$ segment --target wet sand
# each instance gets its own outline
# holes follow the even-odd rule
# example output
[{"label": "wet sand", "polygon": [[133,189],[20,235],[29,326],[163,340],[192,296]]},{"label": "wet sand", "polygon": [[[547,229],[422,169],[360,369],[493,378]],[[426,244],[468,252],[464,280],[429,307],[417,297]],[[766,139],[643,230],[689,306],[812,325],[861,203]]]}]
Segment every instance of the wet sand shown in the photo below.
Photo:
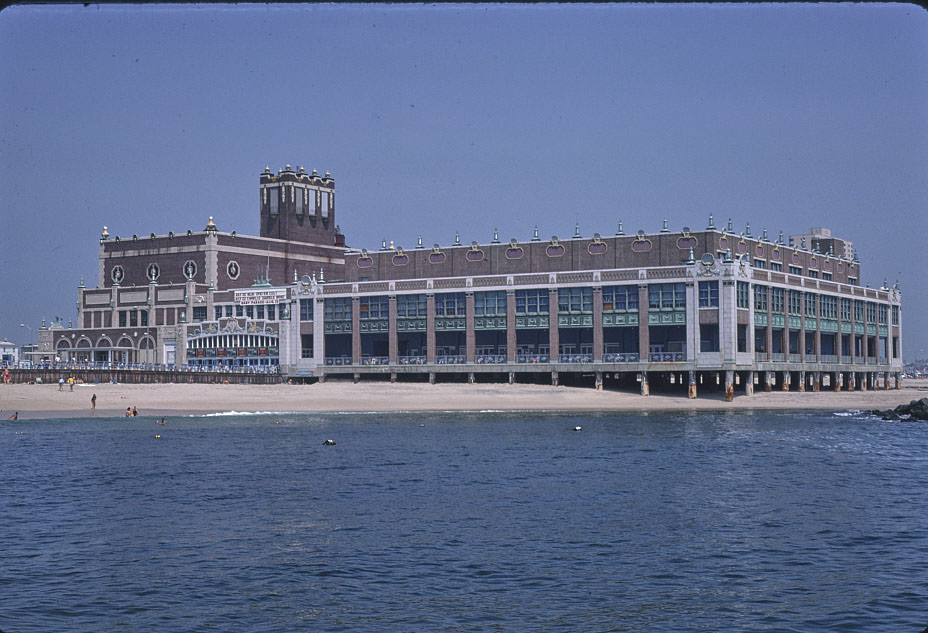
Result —
[{"label": "wet sand", "polygon": [[[734,402],[726,402],[720,393],[708,393],[691,400],[683,394],[641,396],[628,391],[596,390],[592,388],[522,384],[430,384],[425,383],[331,382],[309,385],[98,384],[76,385],[71,392],[66,386],[60,393],[57,385],[0,385],[0,419],[5,420],[17,410],[21,419],[122,416],[128,407],[137,407],[141,416],[165,416],[225,412],[377,412],[422,411],[611,411],[792,409],[849,410],[887,409],[928,395],[928,381],[905,381],[901,390],[854,392],[757,392],[750,397],[737,390]],[[97,396],[97,410],[92,413],[90,399],[94,392]]]}]

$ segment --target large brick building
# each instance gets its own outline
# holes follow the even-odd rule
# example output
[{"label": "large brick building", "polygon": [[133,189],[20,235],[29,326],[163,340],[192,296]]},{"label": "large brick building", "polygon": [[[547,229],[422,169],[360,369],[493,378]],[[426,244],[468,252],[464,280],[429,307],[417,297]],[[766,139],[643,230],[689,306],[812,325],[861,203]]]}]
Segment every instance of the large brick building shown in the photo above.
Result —
[{"label": "large brick building", "polygon": [[286,376],[307,377],[420,374],[433,380],[446,373],[473,379],[480,373],[514,381],[520,374],[589,375],[599,385],[605,380],[638,382],[646,394],[652,381],[690,384],[691,391],[708,380],[731,391],[736,383],[746,388],[864,388],[897,384],[901,366],[901,299],[897,288],[861,286],[860,263],[849,254],[850,244],[827,234],[827,252],[818,244],[788,245],[767,235],[716,227],[710,215],[706,229],[671,231],[665,221],[658,231],[603,235],[541,238],[537,232],[527,241],[493,239],[489,244],[418,245],[408,250],[384,244],[377,250],[348,249],[335,221],[334,179],[288,166],[274,174],[266,168],[259,178],[260,236],[221,232],[211,218],[201,232],[122,238],[101,234],[97,288],[79,288],[77,328],[42,330],[43,353],[86,362],[279,367]]}]

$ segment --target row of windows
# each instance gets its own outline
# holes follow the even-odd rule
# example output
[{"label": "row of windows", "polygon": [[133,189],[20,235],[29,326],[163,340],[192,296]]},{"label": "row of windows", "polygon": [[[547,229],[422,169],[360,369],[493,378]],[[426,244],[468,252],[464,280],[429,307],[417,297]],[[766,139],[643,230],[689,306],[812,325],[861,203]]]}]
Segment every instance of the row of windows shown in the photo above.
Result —
[{"label": "row of windows", "polygon": [[188,341],[188,348],[193,349],[205,348],[258,347],[263,347],[276,346],[278,343],[278,338],[261,335],[235,334],[227,335],[215,335],[196,338]]},{"label": "row of windows", "polygon": [[[831,296],[754,284],[754,307],[756,311],[768,311],[768,301],[772,312],[813,317],[820,313],[821,318],[837,319],[839,306],[842,320],[850,321],[852,305],[856,321],[863,321],[866,312],[867,322],[886,324],[890,313],[888,305],[842,298]],[[648,285],[649,309],[685,308],[685,285],[681,283]],[[638,311],[638,286],[612,286],[602,288],[603,311]],[[593,288],[561,288],[557,291],[559,313],[592,313]],[[546,288],[515,291],[516,314],[549,314],[549,292]],[[475,316],[506,316],[506,291],[474,292]],[[465,293],[439,293],[435,295],[435,316],[458,317],[466,315]],[[389,299],[385,296],[366,296],[359,299],[360,319],[388,319]],[[399,295],[397,299],[397,316],[402,317],[425,317],[427,313],[426,295]],[[351,298],[337,298],[325,300],[325,320],[351,320]],[[698,283],[699,307],[719,307],[719,286],[717,281],[702,281]],[[751,292],[749,283],[738,281],[737,286],[737,307],[748,309]],[[312,300],[300,299],[300,320],[312,321]],[[898,306],[892,306],[893,325],[897,325],[899,318]],[[274,306],[268,306],[268,319],[274,319]],[[237,316],[241,316],[242,306],[237,306]],[[256,309],[255,318],[265,318]],[[221,308],[217,306],[217,318]]]},{"label": "row of windows", "polygon": [[[275,321],[279,315],[281,319],[289,318],[286,304],[273,304],[271,305],[256,305],[252,306],[232,305],[220,305],[214,306],[214,319],[219,320],[220,318],[243,317]],[[193,309],[193,322],[201,322],[207,320],[207,306],[195,306]]]},{"label": "row of windows", "polygon": [[118,314],[118,319],[119,327],[134,327],[138,326],[147,327],[149,324],[149,315],[148,310],[120,310]]},{"label": "row of windows", "polygon": [[[786,295],[787,301],[786,307],[790,315],[798,316],[804,313],[807,317],[816,317],[818,308],[820,318],[837,319],[839,306],[838,297],[805,292],[790,289]],[[841,298],[840,303],[841,318],[845,321],[851,321],[851,308],[853,303],[855,321],[863,321],[865,310],[868,323],[876,323],[878,314],[880,324],[886,324],[889,312],[888,305]],[[767,286],[755,285],[754,290],[755,311],[767,311],[769,293],[770,311],[777,313],[784,313],[783,288],[768,288]],[[742,295],[747,293],[739,281],[739,307],[746,307],[742,302]],[[898,306],[893,306],[893,324],[898,325]]]}]

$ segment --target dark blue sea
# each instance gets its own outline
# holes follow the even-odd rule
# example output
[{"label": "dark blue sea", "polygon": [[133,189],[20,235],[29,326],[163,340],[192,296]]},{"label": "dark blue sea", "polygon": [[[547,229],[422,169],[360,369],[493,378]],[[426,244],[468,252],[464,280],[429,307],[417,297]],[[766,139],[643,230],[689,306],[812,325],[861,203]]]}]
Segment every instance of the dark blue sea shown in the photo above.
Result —
[{"label": "dark blue sea", "polygon": [[860,414],[739,412],[563,415],[482,413],[342,415],[272,414],[168,418],[164,426],[149,418],[0,422],[0,630],[6,633],[57,632],[288,632],[657,631],[661,632],[840,631],[919,633],[928,625],[928,424],[886,422]]}]

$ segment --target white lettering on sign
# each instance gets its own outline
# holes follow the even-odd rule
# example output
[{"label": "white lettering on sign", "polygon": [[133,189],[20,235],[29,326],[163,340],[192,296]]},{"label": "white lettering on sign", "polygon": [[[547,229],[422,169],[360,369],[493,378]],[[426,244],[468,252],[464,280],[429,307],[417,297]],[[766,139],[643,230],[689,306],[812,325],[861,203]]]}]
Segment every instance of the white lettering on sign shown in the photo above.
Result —
[{"label": "white lettering on sign", "polygon": [[236,304],[241,305],[265,305],[276,304],[287,299],[287,289],[272,289],[270,290],[236,290],[234,294]]}]

